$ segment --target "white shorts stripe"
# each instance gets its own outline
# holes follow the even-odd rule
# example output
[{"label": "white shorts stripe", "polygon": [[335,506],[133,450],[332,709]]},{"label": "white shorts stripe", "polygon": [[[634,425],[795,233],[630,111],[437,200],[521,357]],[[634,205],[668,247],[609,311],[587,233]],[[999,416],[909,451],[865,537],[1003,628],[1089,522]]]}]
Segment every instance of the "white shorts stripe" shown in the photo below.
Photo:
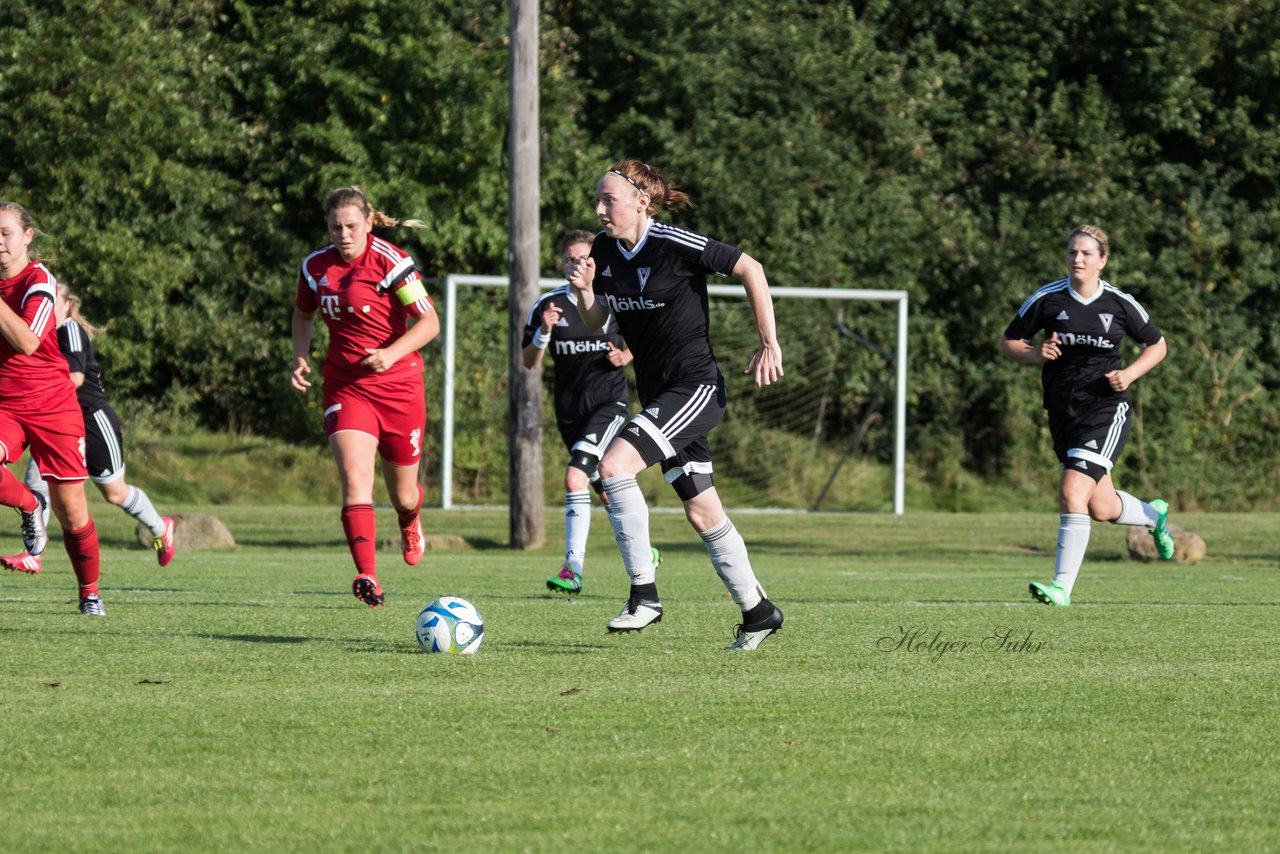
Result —
[{"label": "white shorts stripe", "polygon": [[1075,448],[1067,451],[1067,457],[1070,459],[1079,459],[1094,463],[1099,466],[1103,467],[1106,471],[1110,472],[1113,466],[1112,461],[1106,456],[1090,450],[1079,448]]},{"label": "white shorts stripe", "polygon": [[705,409],[716,389],[714,385],[699,385],[689,400],[666,425],[662,431],[666,436],[676,435],[697,417]]},{"label": "white shorts stripe", "polygon": [[615,417],[603,431],[599,440],[594,443],[582,438],[573,444],[571,452],[583,451],[599,458],[603,455],[603,451],[618,433],[626,422],[625,416],[620,415]]},{"label": "white shorts stripe", "polygon": [[1128,402],[1122,402],[1118,405],[1101,452],[1109,458],[1114,455],[1115,450],[1122,434],[1122,430],[1126,420],[1129,407]]},{"label": "white shorts stripe", "polygon": [[670,469],[664,475],[665,480],[669,483],[673,483],[682,476],[687,475],[691,475],[701,473],[710,475],[713,471],[713,465],[710,461],[706,462],[691,461],[682,466]]},{"label": "white shorts stripe", "polygon": [[665,458],[669,459],[675,456],[675,449],[660,429],[647,417],[640,413],[632,419],[633,423],[642,429],[658,446],[663,453]]},{"label": "white shorts stripe", "polygon": [[108,481],[113,480],[123,472],[124,468],[123,452],[112,423],[104,410],[94,410],[92,417],[107,451],[110,462],[110,470],[109,474],[91,473],[92,478],[97,482],[101,477]]}]

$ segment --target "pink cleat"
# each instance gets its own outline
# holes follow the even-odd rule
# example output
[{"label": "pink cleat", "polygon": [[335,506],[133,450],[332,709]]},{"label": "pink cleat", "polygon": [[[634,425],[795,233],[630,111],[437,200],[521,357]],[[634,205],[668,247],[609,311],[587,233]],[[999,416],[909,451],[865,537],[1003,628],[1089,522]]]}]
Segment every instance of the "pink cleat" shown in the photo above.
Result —
[{"label": "pink cleat", "polygon": [[35,555],[31,555],[25,551],[19,554],[10,556],[0,556],[0,564],[8,569],[34,575],[40,573],[42,566],[42,557]]},{"label": "pink cleat", "polygon": [[153,544],[157,554],[158,563],[160,567],[167,567],[173,559],[175,552],[175,543],[174,536],[175,524],[172,517],[164,516],[162,520],[164,527],[163,533],[154,539]]}]

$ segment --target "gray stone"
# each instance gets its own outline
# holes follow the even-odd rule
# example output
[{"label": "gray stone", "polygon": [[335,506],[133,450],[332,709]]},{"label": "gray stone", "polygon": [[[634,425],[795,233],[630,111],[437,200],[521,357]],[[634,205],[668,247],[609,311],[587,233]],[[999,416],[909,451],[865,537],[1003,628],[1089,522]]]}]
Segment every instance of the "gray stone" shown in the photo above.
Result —
[{"label": "gray stone", "polygon": [[[1193,564],[1199,562],[1206,554],[1206,544],[1200,536],[1186,530],[1175,524],[1169,524],[1169,529],[1175,540],[1175,551],[1173,561]],[[1154,540],[1148,528],[1140,526],[1129,527],[1127,534],[1127,544],[1129,556],[1133,559],[1148,562],[1156,561],[1158,557],[1155,548]]]},{"label": "gray stone", "polygon": [[[223,522],[217,518],[206,513],[174,514],[174,529],[175,551],[179,552],[205,549],[232,548],[236,546],[235,540]],[[140,544],[149,549],[153,547],[154,536],[148,528],[140,524],[136,528],[137,538]]]},{"label": "gray stone", "polygon": [[[426,534],[424,541],[424,552],[457,550],[470,548],[469,544],[462,536],[450,534]],[[382,550],[393,550],[398,553],[401,549],[401,542],[399,536],[394,537],[386,537],[379,539],[378,548]]]}]

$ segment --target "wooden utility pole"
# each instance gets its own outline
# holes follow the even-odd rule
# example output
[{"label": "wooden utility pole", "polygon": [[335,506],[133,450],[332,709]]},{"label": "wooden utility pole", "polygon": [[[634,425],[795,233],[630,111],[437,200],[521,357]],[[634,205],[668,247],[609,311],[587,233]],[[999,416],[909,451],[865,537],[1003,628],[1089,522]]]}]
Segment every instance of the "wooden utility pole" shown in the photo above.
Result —
[{"label": "wooden utility pole", "polygon": [[521,342],[525,314],[538,294],[540,229],[539,193],[538,0],[511,0],[510,121],[509,252],[510,256],[509,331],[509,538],[512,549],[529,549],[541,546],[545,541],[541,422],[541,372],[524,369],[521,356]]}]

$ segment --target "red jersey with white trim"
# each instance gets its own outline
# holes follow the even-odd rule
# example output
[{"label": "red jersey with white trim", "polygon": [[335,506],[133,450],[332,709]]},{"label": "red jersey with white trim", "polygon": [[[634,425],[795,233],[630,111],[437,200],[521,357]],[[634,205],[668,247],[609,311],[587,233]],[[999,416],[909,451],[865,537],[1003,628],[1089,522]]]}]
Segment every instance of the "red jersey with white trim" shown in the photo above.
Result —
[{"label": "red jersey with white trim", "polygon": [[11,411],[38,410],[51,411],[70,407],[79,410],[67,363],[58,346],[54,305],[57,282],[51,272],[39,262],[33,260],[15,277],[0,280],[0,297],[28,326],[41,342],[32,355],[21,354],[0,335],[0,405]]},{"label": "red jersey with white trim", "polygon": [[[421,354],[411,353],[380,374],[360,364],[369,355],[368,350],[386,348],[408,330],[408,317],[421,317],[433,310],[432,302],[422,289],[422,283],[412,258],[407,253],[385,240],[370,235],[365,251],[360,257],[350,262],[344,261],[333,244],[312,253],[303,261],[297,287],[295,306],[304,313],[320,312],[328,328],[330,337],[323,372],[325,383],[341,385],[356,382],[377,385],[402,381],[411,375],[422,376]],[[401,300],[406,294],[412,299],[406,304]]]}]

